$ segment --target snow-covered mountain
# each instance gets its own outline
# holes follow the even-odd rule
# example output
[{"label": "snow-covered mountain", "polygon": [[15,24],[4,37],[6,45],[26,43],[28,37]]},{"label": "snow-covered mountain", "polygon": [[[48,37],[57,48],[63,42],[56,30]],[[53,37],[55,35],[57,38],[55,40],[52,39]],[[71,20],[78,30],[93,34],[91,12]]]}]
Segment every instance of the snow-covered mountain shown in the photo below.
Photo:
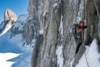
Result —
[{"label": "snow-covered mountain", "polygon": [[[26,29],[22,29],[26,26],[24,26],[27,22],[28,24],[28,21],[32,19],[28,19],[28,18],[27,14],[24,14],[19,16],[17,21],[15,21],[17,22],[13,25],[14,26],[9,29],[7,29],[6,33],[1,36],[0,37],[0,53],[7,53],[8,52],[21,54],[19,56],[13,59],[8,60],[11,61],[17,62],[13,64],[12,67],[30,67],[31,63],[30,65],[31,61],[32,48],[35,42],[35,41],[34,37],[28,45],[25,39],[26,39],[28,38],[23,38],[23,31]],[[0,25],[0,30],[2,31],[4,26],[4,22],[3,21]],[[30,32],[26,32],[24,33],[28,33]],[[23,46],[24,44],[24,48]],[[30,44],[32,45],[29,45]]]},{"label": "snow-covered mountain", "polygon": [[12,10],[8,9],[6,9],[6,11],[4,13],[4,18],[3,27],[1,32],[0,35],[1,36],[7,32],[15,23],[17,19],[16,15]]}]

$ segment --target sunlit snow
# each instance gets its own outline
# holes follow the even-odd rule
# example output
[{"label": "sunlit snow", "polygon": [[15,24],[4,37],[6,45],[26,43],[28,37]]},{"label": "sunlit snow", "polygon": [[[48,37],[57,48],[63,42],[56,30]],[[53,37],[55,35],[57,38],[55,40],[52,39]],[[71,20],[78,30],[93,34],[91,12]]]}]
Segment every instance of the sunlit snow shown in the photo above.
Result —
[{"label": "sunlit snow", "polygon": [[61,36],[62,38],[63,36],[63,20],[62,22],[63,16],[61,16],[60,26],[59,29]]},{"label": "sunlit snow", "polygon": [[0,67],[11,67],[13,63],[14,65],[15,62],[6,61],[8,60],[16,57],[20,55],[19,54],[11,53],[0,53]]},{"label": "sunlit snow", "polygon": [[[100,67],[100,59],[99,61],[100,57],[100,53],[98,53],[98,51],[97,40],[95,39],[94,38],[93,42],[92,42],[90,47],[85,49],[87,50],[86,51],[82,57],[79,61],[79,64],[76,65],[76,67],[88,67],[89,64],[89,67]],[[87,58],[87,63],[86,61]],[[85,54],[86,52],[86,56]]]},{"label": "sunlit snow", "polygon": [[0,35],[1,36],[7,32],[12,26],[13,25],[7,24],[6,28],[4,29]]},{"label": "sunlit snow", "polygon": [[63,59],[64,61],[63,56],[63,46],[58,46],[57,50],[56,51],[57,58],[57,62],[59,66],[59,67],[63,67]]}]

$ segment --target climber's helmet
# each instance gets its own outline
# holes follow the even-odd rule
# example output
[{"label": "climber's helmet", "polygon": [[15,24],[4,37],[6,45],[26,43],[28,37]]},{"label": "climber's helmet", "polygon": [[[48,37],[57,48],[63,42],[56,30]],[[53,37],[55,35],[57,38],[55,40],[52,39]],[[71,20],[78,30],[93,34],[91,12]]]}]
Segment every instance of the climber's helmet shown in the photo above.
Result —
[{"label": "climber's helmet", "polygon": [[80,27],[84,27],[84,21],[80,21],[79,24]]}]

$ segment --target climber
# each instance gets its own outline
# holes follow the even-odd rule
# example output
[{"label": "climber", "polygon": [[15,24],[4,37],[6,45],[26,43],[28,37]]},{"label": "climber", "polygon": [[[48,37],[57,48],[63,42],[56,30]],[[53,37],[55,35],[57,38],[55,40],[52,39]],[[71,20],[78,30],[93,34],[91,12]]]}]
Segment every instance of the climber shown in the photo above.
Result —
[{"label": "climber", "polygon": [[80,45],[81,47],[82,41],[82,30],[83,32],[85,28],[86,30],[87,26],[85,26],[84,21],[80,21],[79,24],[73,24],[72,33],[75,39],[77,45],[76,49],[76,53],[78,52]]}]

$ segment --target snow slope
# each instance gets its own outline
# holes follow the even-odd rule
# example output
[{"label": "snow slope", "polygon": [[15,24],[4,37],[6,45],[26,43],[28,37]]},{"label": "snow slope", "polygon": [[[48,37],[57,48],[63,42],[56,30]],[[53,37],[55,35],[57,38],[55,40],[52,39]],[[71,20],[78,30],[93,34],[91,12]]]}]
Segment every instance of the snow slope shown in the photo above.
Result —
[{"label": "snow slope", "polygon": [[[79,60],[79,64],[76,65],[76,67],[89,67],[87,66],[92,67],[100,67],[100,53],[98,51],[97,40],[95,39],[94,38],[93,42],[92,42],[90,47],[86,47],[86,51],[83,55],[81,59]],[[87,62],[86,60],[87,58]],[[86,54],[85,55],[85,53],[86,53]]]},{"label": "snow slope", "polygon": [[12,67],[10,66],[16,62],[12,62],[6,61],[12,58],[16,57],[20,54],[10,53],[0,53],[0,64],[1,62],[0,67]]},{"label": "snow slope", "polygon": [[1,36],[5,34],[12,26],[13,25],[7,24],[7,28],[4,29],[0,35]]}]

